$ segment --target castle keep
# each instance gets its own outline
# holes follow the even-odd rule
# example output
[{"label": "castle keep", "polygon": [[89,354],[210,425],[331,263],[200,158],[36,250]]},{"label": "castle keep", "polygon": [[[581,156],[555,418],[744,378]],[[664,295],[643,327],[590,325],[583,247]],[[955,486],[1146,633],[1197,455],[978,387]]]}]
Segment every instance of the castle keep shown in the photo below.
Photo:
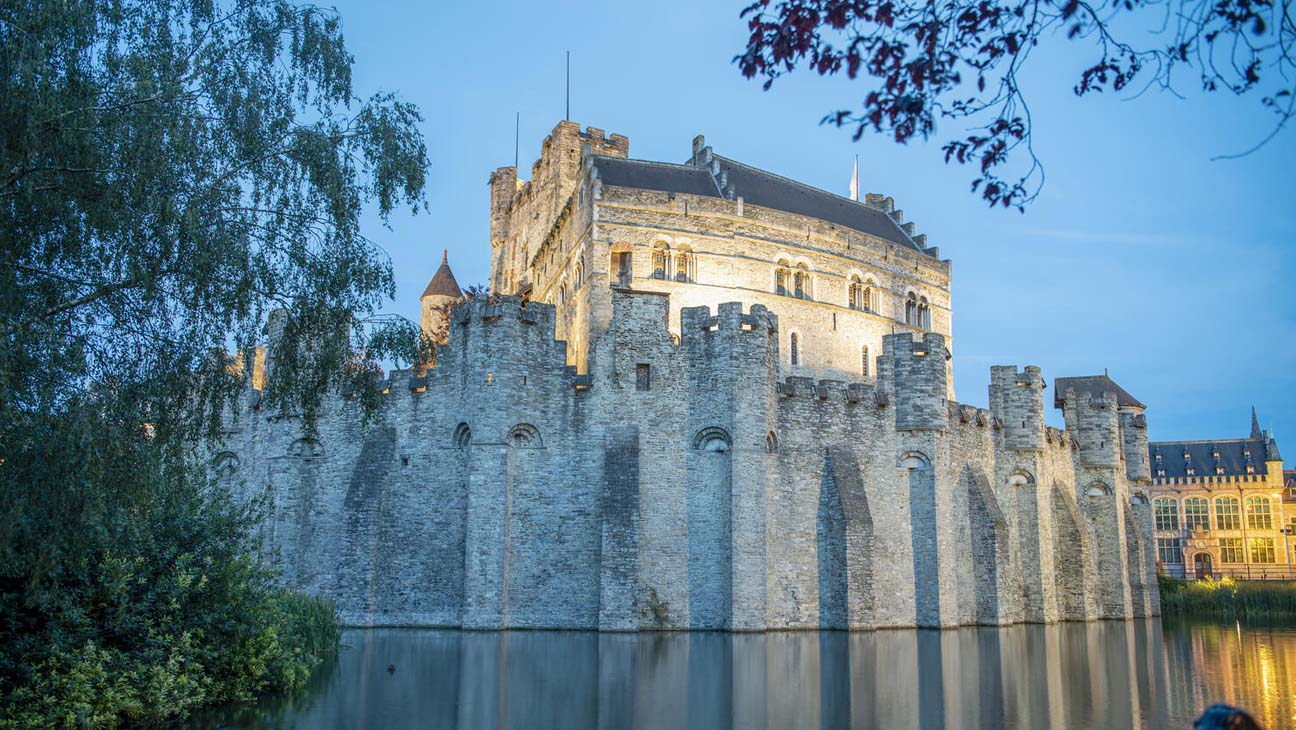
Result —
[{"label": "castle keep", "polygon": [[297,417],[261,410],[254,390],[232,419],[214,463],[237,491],[266,499],[265,545],[290,587],[335,598],[350,624],[627,630],[931,627],[1147,616],[1158,613],[1144,408],[1106,378],[1062,379],[1056,384],[1067,430],[1045,427],[1043,376],[1037,367],[993,367],[988,410],[955,402],[951,378],[950,267],[884,195],[854,202],[721,157],[697,137],[684,165],[631,160],[627,138],[562,121],[547,139],[526,183],[508,166],[490,175],[492,291],[448,310],[458,290],[445,260],[423,299],[426,331],[449,333],[432,369],[389,373],[385,407],[369,423],[345,395],[327,400],[317,436],[308,440]]}]

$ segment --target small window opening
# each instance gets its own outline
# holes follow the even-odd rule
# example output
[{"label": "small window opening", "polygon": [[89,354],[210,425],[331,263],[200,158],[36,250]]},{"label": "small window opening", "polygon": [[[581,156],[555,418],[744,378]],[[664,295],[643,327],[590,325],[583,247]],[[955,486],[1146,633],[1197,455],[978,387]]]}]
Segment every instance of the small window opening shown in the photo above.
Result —
[{"label": "small window opening", "polygon": [[636,391],[649,391],[651,387],[651,368],[649,364],[641,363],[636,365],[635,371],[636,379]]}]

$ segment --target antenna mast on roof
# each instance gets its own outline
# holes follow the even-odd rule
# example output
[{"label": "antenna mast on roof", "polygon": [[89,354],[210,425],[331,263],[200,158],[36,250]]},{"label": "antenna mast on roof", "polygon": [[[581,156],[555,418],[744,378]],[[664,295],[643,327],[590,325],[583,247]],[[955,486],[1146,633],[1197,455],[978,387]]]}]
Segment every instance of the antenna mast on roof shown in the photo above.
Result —
[{"label": "antenna mast on roof", "polygon": [[515,159],[514,161],[515,175],[519,164],[519,149],[520,127],[520,111],[515,112]]},{"label": "antenna mast on roof", "polygon": [[564,120],[570,120],[570,53],[569,49],[566,53],[566,104]]}]

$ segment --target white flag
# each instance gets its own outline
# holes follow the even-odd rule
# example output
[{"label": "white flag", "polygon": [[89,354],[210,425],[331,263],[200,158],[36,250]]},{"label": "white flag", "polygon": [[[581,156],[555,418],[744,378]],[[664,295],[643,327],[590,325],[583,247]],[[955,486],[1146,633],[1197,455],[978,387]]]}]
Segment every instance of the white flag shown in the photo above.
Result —
[{"label": "white flag", "polygon": [[859,188],[858,165],[858,157],[856,155],[850,183],[850,200],[859,201]]}]

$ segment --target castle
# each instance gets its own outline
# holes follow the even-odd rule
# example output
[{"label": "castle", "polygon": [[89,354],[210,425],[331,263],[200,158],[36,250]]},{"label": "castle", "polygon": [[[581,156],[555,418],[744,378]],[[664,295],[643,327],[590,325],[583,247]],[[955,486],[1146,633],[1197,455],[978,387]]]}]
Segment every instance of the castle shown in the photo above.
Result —
[{"label": "castle", "polygon": [[[940,627],[1158,615],[1144,407],[1105,377],[1061,379],[1056,383],[1067,429],[1045,427],[1042,372],[1037,368],[994,367],[987,410],[955,402],[951,374],[950,266],[885,195],[846,199],[721,157],[698,137],[683,165],[632,160],[627,138],[563,121],[547,136],[527,183],[509,166],[490,175],[491,296],[476,296],[452,309],[460,292],[445,258],[423,298],[423,328],[448,334],[432,368],[391,372],[383,384],[387,402],[370,422],[346,396],[328,399],[313,439],[292,414],[264,412],[254,389],[236,411],[214,462],[226,483],[267,501],[264,542],[288,586],[335,599],[345,622],[362,625],[628,630]],[[275,377],[272,361],[254,381]]]}]

